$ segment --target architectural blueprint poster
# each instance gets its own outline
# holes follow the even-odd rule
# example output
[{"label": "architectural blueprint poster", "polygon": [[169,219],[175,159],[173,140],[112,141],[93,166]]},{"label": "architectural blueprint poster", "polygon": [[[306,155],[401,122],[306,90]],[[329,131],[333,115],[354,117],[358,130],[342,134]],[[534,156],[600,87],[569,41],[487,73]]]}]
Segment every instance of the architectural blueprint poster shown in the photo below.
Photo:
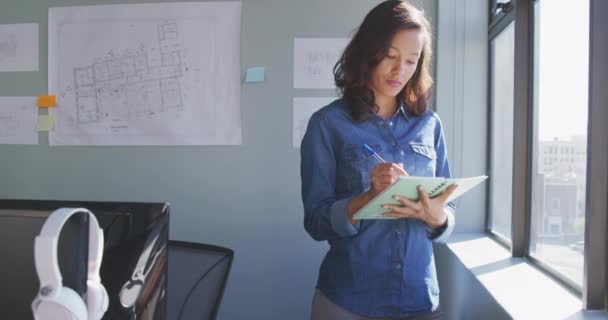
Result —
[{"label": "architectural blueprint poster", "polygon": [[240,100],[240,24],[241,2],[211,2],[207,3],[182,3],[136,4],[49,8],[49,94],[57,95],[57,106],[50,110],[55,119],[55,128],[49,134],[50,145],[241,145]]}]

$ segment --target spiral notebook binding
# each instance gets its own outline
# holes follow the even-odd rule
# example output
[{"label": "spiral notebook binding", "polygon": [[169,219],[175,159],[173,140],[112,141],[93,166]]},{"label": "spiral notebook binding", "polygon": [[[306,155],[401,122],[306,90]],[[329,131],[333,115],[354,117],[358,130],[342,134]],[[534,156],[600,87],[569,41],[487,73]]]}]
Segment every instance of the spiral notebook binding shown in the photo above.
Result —
[{"label": "spiral notebook binding", "polygon": [[433,196],[447,184],[450,182],[448,180],[444,180],[444,181],[431,190],[432,191],[428,194],[432,196]]}]

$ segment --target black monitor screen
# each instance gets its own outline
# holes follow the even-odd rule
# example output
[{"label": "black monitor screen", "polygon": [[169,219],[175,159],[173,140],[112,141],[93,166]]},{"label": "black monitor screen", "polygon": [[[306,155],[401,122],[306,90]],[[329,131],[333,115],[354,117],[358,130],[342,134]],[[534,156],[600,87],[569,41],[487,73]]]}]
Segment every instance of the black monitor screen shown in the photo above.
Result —
[{"label": "black monitor screen", "polygon": [[[0,308],[2,315],[12,319],[33,319],[30,305],[37,293],[39,285],[34,266],[34,238],[38,235],[45,220],[55,209],[80,207],[88,209],[94,213],[104,231],[104,253],[100,273],[101,278],[109,296],[109,307],[103,319],[165,319],[167,270],[167,246],[169,226],[169,206],[165,203],[134,203],[30,200],[0,200],[0,282],[3,288],[0,298]],[[84,298],[86,293],[87,224],[86,215],[76,215],[70,218],[62,230],[58,247],[58,258],[64,285],[73,289]]]}]

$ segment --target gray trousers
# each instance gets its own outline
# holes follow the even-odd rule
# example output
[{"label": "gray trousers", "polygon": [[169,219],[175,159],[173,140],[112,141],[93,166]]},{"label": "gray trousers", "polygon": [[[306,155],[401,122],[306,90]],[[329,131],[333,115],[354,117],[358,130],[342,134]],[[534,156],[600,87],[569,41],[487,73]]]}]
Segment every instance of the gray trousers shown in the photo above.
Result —
[{"label": "gray trousers", "polygon": [[416,317],[398,318],[372,318],[356,314],[346,310],[338,306],[329,300],[322,292],[317,289],[315,289],[312,305],[311,320],[412,320],[416,319],[421,320],[438,320],[442,319],[441,311],[437,310],[426,315]]}]

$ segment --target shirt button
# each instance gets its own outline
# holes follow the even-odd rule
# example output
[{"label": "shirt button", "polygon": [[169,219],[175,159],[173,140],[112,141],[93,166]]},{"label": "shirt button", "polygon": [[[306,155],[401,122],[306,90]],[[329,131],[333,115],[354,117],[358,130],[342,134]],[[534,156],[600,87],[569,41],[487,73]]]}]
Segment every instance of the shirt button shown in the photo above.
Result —
[{"label": "shirt button", "polygon": [[396,234],[399,235],[402,233],[400,231],[396,231]]},{"label": "shirt button", "polygon": [[401,264],[396,264],[395,267],[397,269],[401,269]]},{"label": "shirt button", "polygon": [[377,123],[380,127],[383,123],[380,119]]},{"label": "shirt button", "polygon": [[389,123],[389,126],[393,126],[393,122],[391,120]]},{"label": "shirt button", "polygon": [[400,153],[401,156],[404,156],[405,154],[403,150],[401,150]]}]

